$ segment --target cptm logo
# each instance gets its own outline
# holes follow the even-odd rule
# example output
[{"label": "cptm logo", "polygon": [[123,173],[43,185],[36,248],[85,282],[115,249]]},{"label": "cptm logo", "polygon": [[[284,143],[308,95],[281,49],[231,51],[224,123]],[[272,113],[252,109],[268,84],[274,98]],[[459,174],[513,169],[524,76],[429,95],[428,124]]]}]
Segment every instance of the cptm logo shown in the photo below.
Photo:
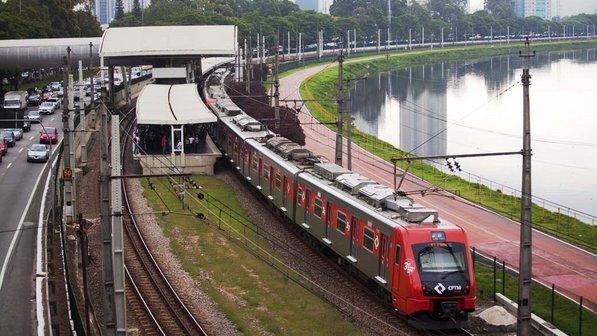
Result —
[{"label": "cptm logo", "polygon": [[462,290],[462,286],[458,285],[453,285],[449,286],[446,288],[443,284],[439,283],[434,287],[434,289],[437,293],[441,295],[446,289],[450,291],[458,291]]}]

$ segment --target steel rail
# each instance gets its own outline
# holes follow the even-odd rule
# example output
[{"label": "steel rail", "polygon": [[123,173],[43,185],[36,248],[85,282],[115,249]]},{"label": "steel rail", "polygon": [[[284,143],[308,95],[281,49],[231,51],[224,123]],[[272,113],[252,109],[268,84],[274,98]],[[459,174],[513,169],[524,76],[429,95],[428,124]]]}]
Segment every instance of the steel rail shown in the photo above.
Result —
[{"label": "steel rail", "polygon": [[[150,313],[160,331],[166,334],[177,333],[183,333],[189,335],[208,335],[201,326],[179,296],[162,271],[143,238],[132,210],[124,179],[122,181],[123,198],[128,214],[129,221],[125,221],[126,235],[131,242],[132,252],[136,253],[135,260],[138,260],[145,273],[142,277],[146,277],[151,282],[153,289],[148,293],[139,295],[145,306],[152,307],[146,295],[158,295],[164,304],[159,308],[166,308],[170,316],[166,317]],[[123,171],[127,168],[124,160],[127,147],[126,145],[134,123],[134,110],[130,110],[123,118],[121,122],[122,142],[121,150]],[[172,321],[178,326],[177,330],[167,330],[172,328]],[[134,274],[129,278],[134,282]],[[164,314],[163,309],[159,314]],[[165,326],[166,322],[171,325]],[[136,239],[137,243],[132,242]]]}]

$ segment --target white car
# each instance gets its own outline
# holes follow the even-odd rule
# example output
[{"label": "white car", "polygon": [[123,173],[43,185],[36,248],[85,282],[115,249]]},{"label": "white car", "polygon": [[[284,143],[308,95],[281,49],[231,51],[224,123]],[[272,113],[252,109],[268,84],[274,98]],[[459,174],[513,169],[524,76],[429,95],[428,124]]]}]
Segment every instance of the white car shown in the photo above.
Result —
[{"label": "white car", "polygon": [[46,101],[41,104],[38,109],[41,114],[54,114],[56,107],[54,103]]},{"label": "white car", "polygon": [[57,109],[61,108],[61,99],[57,97],[52,97],[47,99],[48,102],[51,102],[55,104],[55,109]]},{"label": "white car", "polygon": [[50,85],[51,90],[56,91],[60,90],[62,86],[60,83],[61,82],[51,82]]}]

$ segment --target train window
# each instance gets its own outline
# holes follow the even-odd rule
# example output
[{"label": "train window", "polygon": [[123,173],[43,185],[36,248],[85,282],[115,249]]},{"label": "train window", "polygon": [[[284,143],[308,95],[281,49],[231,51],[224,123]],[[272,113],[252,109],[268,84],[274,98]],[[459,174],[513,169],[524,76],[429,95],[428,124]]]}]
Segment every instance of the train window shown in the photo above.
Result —
[{"label": "train window", "polygon": [[252,161],[252,168],[254,171],[258,171],[258,160],[257,156],[253,156]]},{"label": "train window", "polygon": [[264,164],[263,171],[263,173],[264,179],[268,180],[270,175],[270,169],[269,165]]},{"label": "train window", "polygon": [[303,190],[302,188],[298,188],[297,191],[297,205],[300,207],[302,207],[302,201],[304,196],[303,195]]},{"label": "train window", "polygon": [[321,218],[322,217],[323,209],[323,202],[321,199],[317,198],[315,198],[314,203],[314,213],[317,217]]},{"label": "train window", "polygon": [[373,252],[375,235],[374,231],[366,227],[364,227],[363,244],[364,247],[368,250],[372,252]]},{"label": "train window", "polygon": [[395,254],[395,264],[398,265],[400,264],[400,255],[401,247],[400,245],[396,245]]},{"label": "train window", "polygon": [[276,189],[281,190],[281,174],[278,172],[276,172],[275,177],[275,185]]},{"label": "train window", "polygon": [[338,230],[344,233],[346,232],[347,217],[346,216],[343,212],[339,211],[337,211],[336,226],[337,230]]}]

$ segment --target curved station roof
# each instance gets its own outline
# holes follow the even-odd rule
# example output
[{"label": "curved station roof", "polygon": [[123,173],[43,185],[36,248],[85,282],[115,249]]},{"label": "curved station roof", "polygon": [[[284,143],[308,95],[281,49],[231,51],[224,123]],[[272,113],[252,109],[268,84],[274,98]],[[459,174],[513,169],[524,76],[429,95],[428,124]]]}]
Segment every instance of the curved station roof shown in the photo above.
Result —
[{"label": "curved station roof", "polygon": [[196,84],[150,84],[145,87],[139,95],[136,106],[137,124],[156,125],[173,125],[190,124],[211,123],[217,121],[216,117],[205,105],[202,101],[198,93]]}]

